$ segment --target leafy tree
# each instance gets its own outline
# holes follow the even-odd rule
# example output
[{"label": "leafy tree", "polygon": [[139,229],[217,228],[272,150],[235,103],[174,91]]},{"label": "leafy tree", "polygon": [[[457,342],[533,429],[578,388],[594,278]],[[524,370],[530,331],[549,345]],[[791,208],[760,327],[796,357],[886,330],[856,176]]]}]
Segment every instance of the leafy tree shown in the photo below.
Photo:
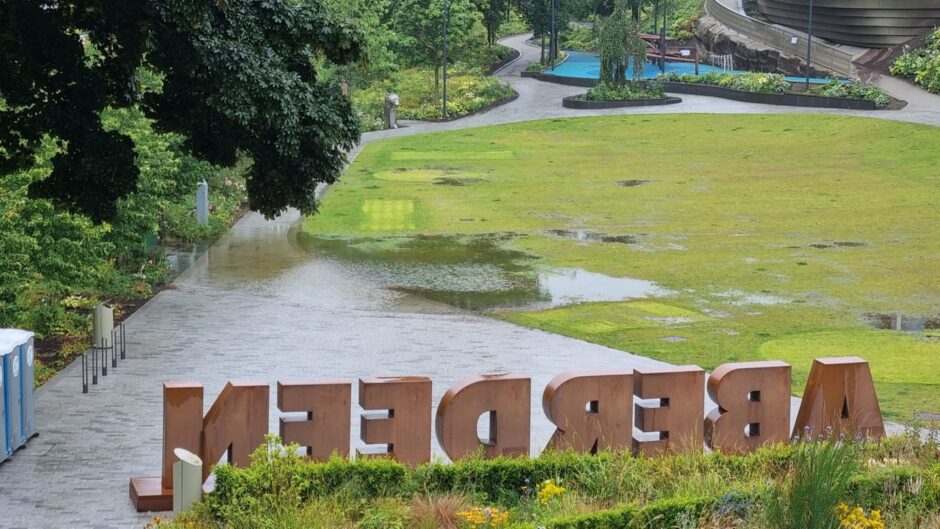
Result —
[{"label": "leafy tree", "polygon": [[[440,93],[440,73],[443,62],[443,29],[445,0],[401,0],[395,16],[395,27],[398,32],[398,54],[403,59],[413,65],[429,65],[434,71],[435,93]],[[457,62],[462,58],[471,54],[481,42],[480,31],[481,16],[475,4],[470,0],[450,0],[448,15],[448,61]]]},{"label": "leafy tree", "polygon": [[519,0],[519,7],[521,15],[533,30],[534,36],[541,38],[541,63],[546,63],[545,52],[545,35],[550,32],[551,26],[551,0]]},{"label": "leafy tree", "polygon": [[[339,64],[359,58],[361,35],[348,23],[331,18],[320,3],[291,0],[229,0],[209,2],[182,0],[48,0],[4,0],[0,5],[0,145],[0,173],[31,167],[44,138],[53,137],[59,146],[50,176],[30,184],[30,194],[86,214],[98,222],[116,217],[118,200],[136,189],[139,170],[135,164],[133,141],[124,133],[104,128],[100,115],[106,107],[129,107],[138,104],[158,130],[183,134],[185,149],[204,160],[229,167],[235,163],[241,151],[253,158],[247,184],[250,207],[271,217],[291,205],[308,214],[316,210],[315,190],[317,183],[335,181],[345,161],[344,151],[354,146],[360,132],[348,100],[334,87],[319,80],[313,59],[321,55]],[[141,67],[151,68],[162,76],[162,90],[142,95],[136,80]]]},{"label": "leafy tree", "polygon": [[488,45],[492,46],[496,43],[497,35],[497,30],[500,24],[507,16],[507,10],[509,3],[507,0],[477,0],[479,9],[482,15],[483,24],[486,29],[486,40]]},{"label": "leafy tree", "polygon": [[605,20],[600,29],[598,40],[598,49],[601,66],[599,82],[614,87],[622,87],[626,81],[626,72],[631,61],[633,65],[633,81],[641,77],[646,58],[646,46],[640,35],[639,25],[631,19],[627,12],[628,4],[624,2],[618,4],[613,13]]}]

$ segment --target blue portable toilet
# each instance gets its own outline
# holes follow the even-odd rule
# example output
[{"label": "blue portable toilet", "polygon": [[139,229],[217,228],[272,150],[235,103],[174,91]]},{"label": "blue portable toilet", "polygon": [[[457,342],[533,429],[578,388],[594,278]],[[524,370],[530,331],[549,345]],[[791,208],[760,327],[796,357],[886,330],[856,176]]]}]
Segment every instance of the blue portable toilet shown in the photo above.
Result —
[{"label": "blue portable toilet", "polygon": [[35,357],[33,333],[16,329],[0,329],[0,362],[4,375],[4,419],[7,442],[7,457],[23,445],[32,437],[36,435],[35,418],[34,379]]},{"label": "blue portable toilet", "polygon": [[12,441],[11,437],[12,431],[12,427],[8,420],[9,415],[8,400],[6,396],[9,385],[6,381],[6,372],[2,358],[0,358],[0,462],[4,461],[12,455]]}]

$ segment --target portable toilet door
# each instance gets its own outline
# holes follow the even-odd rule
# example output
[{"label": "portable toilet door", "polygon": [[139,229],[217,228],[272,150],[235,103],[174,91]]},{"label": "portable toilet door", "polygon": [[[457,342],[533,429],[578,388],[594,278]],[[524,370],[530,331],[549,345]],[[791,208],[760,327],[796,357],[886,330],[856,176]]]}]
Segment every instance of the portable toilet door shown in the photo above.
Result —
[{"label": "portable toilet door", "polygon": [[12,430],[9,418],[10,412],[6,395],[9,384],[5,383],[6,372],[4,365],[3,357],[0,357],[0,462],[4,461],[12,455],[12,443],[11,436]]},{"label": "portable toilet door", "polygon": [[11,442],[10,451],[15,451],[23,442],[21,430],[21,420],[22,416],[21,403],[21,383],[20,355],[19,344],[10,349],[6,347],[0,351],[0,358],[2,358],[3,368],[6,376],[5,381],[6,395],[7,425],[9,426],[8,435]]},{"label": "portable toilet door", "polygon": [[20,346],[20,357],[21,381],[20,388],[21,416],[20,420],[21,428],[20,433],[22,444],[37,434],[35,419],[35,401],[34,396],[35,380],[34,376],[35,362],[34,337],[32,333],[28,333],[28,336],[24,335],[25,340]]}]

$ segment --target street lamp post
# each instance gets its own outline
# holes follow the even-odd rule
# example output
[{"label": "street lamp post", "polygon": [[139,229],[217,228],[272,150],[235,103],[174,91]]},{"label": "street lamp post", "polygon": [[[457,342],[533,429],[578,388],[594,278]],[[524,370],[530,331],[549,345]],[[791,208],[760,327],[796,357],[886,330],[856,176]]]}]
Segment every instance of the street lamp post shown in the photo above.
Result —
[{"label": "street lamp post", "polygon": [[556,16],[556,12],[557,0],[552,0],[551,7],[551,35],[550,50],[551,70],[555,71],[555,64],[557,60],[557,39]]},{"label": "street lamp post", "polygon": [[810,87],[811,63],[812,28],[813,4],[813,0],[809,0],[808,26],[807,37],[807,47],[806,70],[806,76],[805,89],[808,91]]},{"label": "street lamp post", "polygon": [[666,54],[667,42],[667,0],[662,0],[662,16],[663,14],[661,33],[661,49],[660,68],[662,73],[665,73]]},{"label": "street lamp post", "polygon": [[450,0],[445,0],[444,6],[442,14],[443,22],[443,81],[442,104],[442,114],[443,118],[447,118],[448,114],[447,109],[447,67],[448,63],[447,54],[448,50],[447,35]]}]

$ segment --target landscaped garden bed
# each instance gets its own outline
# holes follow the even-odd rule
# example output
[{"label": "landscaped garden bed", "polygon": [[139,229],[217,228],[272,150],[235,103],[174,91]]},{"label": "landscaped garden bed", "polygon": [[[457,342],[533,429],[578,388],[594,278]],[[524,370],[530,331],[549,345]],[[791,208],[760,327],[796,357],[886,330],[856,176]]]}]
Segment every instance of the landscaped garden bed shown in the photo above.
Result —
[{"label": "landscaped garden bed", "polygon": [[908,78],[928,91],[934,93],[940,93],[940,28],[928,36],[923,47],[908,51],[901,55],[890,67],[890,74],[903,76]]},{"label": "landscaped garden bed", "polygon": [[598,109],[663,105],[681,103],[680,98],[666,96],[661,82],[631,82],[619,87],[612,87],[602,83],[591,88],[584,94],[563,98],[563,106],[567,108],[580,109]]},{"label": "landscaped garden bed", "polygon": [[790,83],[782,74],[756,73],[749,72],[737,74],[709,72],[698,76],[694,75],[668,73],[660,77],[665,83],[667,91],[727,98],[747,102],[791,106],[868,110],[887,108],[891,99],[880,89],[857,81],[847,82],[835,81],[811,88],[809,92],[795,90],[802,87],[802,83]]},{"label": "landscaped garden bed", "polygon": [[453,464],[435,463],[409,468],[391,461],[362,459],[351,462],[337,458],[325,463],[307,462],[297,455],[296,447],[283,448],[273,439],[255,453],[250,468],[216,467],[215,488],[204,500],[172,522],[156,524],[172,528],[230,528],[467,529],[728,529],[934,529],[940,526],[940,470],[936,446],[908,435],[871,444],[851,442],[804,442],[764,449],[750,455],[702,454],[669,455],[658,458],[633,457],[628,453],[600,453],[595,455],[549,452],[537,458],[468,459]]}]

